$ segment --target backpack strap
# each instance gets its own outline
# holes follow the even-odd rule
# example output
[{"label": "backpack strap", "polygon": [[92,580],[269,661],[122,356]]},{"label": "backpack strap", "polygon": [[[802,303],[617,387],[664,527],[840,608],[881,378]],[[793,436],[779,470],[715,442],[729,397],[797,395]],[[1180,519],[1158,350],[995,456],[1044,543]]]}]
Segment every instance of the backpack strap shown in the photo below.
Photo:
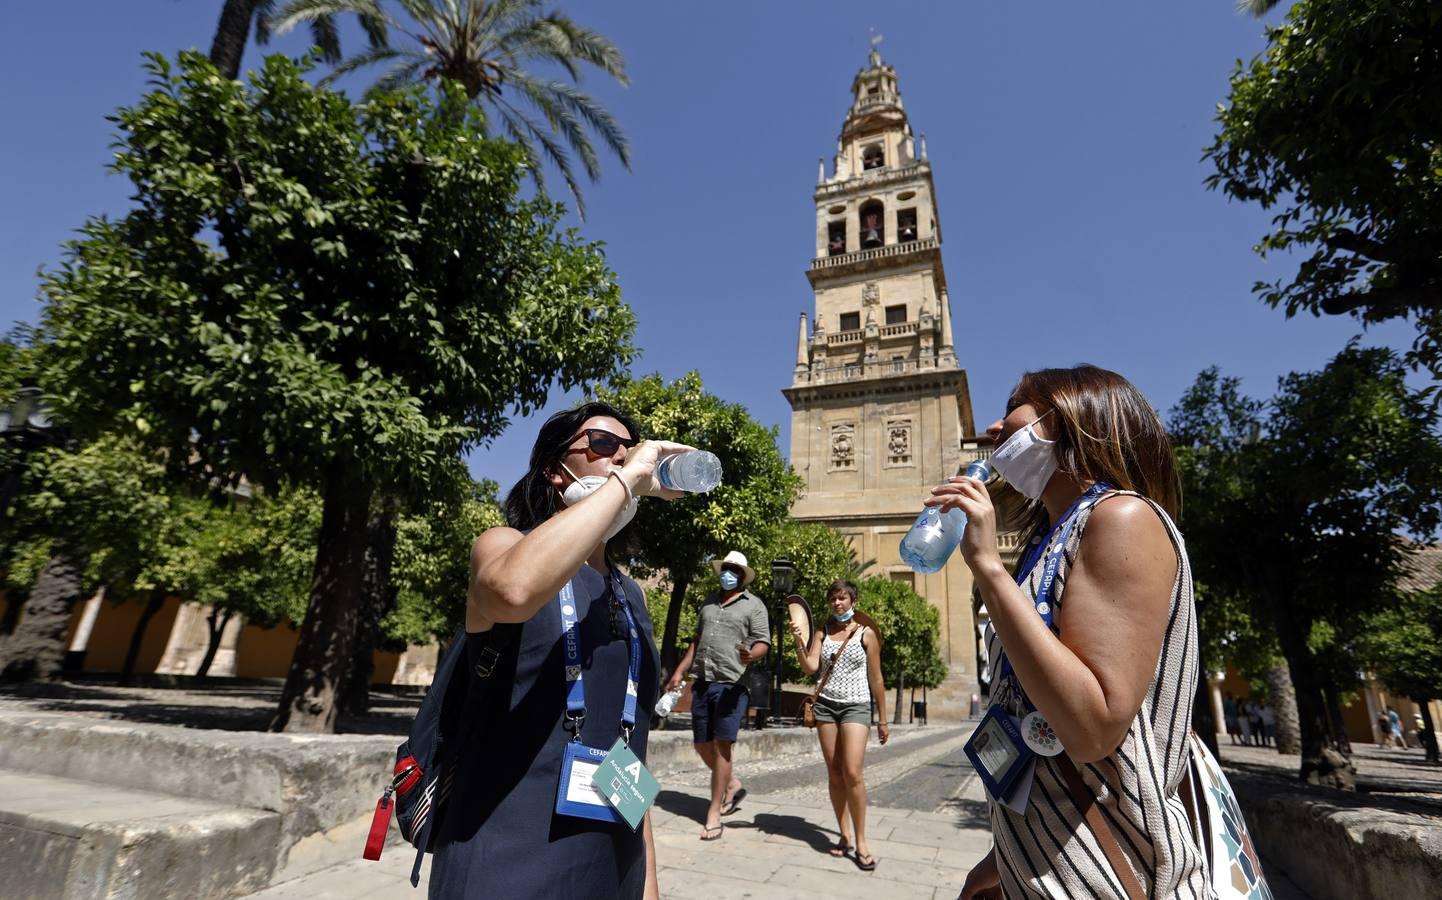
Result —
[{"label": "backpack strap", "polygon": [[[451,761],[453,747],[465,746],[478,731],[486,717],[480,703],[492,685],[489,681],[508,650],[515,649],[522,628],[520,624],[497,624],[478,636],[465,632],[463,626],[458,632],[456,643],[448,652],[467,657],[464,664],[454,663],[462,672],[469,667],[470,671],[464,682],[467,695],[463,701],[461,718],[467,722],[460,740],[446,741],[444,731],[444,720],[438,724],[437,747],[431,770],[432,788],[436,795],[432,801],[432,810],[417,841],[417,851],[410,877],[412,887],[417,887],[425,854],[430,849],[432,830],[445,808],[443,793],[449,788],[448,766]],[[469,656],[472,640],[481,640],[474,665],[470,664]],[[446,684],[447,693],[455,689],[456,679],[454,675]]]},{"label": "backpack strap", "polygon": [[1123,888],[1129,900],[1147,900],[1148,896],[1124,855],[1117,839],[1096,801],[1096,797],[1086,785],[1075,765],[1064,752],[1056,758],[1075,805],[1082,814]]}]

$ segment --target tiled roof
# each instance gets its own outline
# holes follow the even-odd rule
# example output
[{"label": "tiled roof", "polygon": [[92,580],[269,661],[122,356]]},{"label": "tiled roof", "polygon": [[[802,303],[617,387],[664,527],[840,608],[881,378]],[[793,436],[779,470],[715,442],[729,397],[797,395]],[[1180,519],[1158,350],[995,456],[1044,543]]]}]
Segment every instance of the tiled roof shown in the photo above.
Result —
[{"label": "tiled roof", "polygon": [[1406,591],[1420,591],[1430,589],[1442,581],[1442,544],[1415,544],[1416,551],[1406,563],[1406,572],[1399,581],[1399,586]]}]

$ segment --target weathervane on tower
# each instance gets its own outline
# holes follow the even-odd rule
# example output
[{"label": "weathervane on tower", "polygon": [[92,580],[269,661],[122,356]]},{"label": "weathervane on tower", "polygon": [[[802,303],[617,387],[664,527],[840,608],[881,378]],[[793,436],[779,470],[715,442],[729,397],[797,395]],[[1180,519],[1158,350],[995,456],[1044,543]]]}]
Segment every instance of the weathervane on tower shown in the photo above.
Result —
[{"label": "weathervane on tower", "polygon": [[876,33],[874,29],[869,29],[870,34],[869,41],[870,46],[869,59],[870,65],[874,67],[880,65],[880,59],[878,45],[884,41],[884,36]]}]

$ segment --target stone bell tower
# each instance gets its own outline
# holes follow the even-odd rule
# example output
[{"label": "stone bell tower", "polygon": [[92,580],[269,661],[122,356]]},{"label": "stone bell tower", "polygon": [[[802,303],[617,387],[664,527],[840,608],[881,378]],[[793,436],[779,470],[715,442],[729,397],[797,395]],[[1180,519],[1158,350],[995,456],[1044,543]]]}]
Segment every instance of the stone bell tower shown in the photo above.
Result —
[{"label": "stone bell tower", "polygon": [[806,273],[814,293],[814,318],[800,317],[793,382],[783,392],[792,407],[791,462],[805,481],[805,494],[791,510],[795,520],[825,522],[847,535],[861,560],[876,560],[871,572],[906,582],[940,611],[942,654],[949,668],[948,685],[961,693],[976,684],[976,645],[970,572],[958,556],[934,576],[914,573],[900,559],[898,546],[929,488],[988,451],[977,445],[966,374],[957,362],[936,198],[924,135],[915,137],[900,95],[896,72],[874,49],[852,83],[853,102],[841,128],[831,174],[821,162],[814,194],[816,215],[815,254]]}]

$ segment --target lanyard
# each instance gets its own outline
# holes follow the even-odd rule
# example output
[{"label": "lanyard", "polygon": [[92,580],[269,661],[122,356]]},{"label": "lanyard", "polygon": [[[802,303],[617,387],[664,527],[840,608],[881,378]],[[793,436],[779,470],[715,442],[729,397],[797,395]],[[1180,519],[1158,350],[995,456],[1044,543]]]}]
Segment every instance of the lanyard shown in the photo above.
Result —
[{"label": "lanyard", "polygon": [[[1034,536],[1032,545],[1027,551],[1017,571],[1016,581],[1018,585],[1024,584],[1053,536],[1060,530],[1060,536],[1047,559],[1034,601],[1034,608],[1049,629],[1053,620],[1053,608],[1050,598],[1069,535],[1081,513],[1095,504],[1108,492],[1112,490],[1111,485],[1098,481],[1085,491],[1063,514],[1043,539]],[[1003,657],[995,683],[1000,684],[1012,671],[1011,663],[1003,648]]]},{"label": "lanyard", "polygon": [[[566,677],[568,686],[566,718],[572,723],[574,741],[579,741],[585,716],[585,695],[577,611],[572,583],[568,581],[561,590],[559,598],[562,619]],[[617,573],[613,569],[610,574],[611,589],[625,619],[629,642],[629,660],[626,692],[623,704],[621,732],[627,743],[636,722],[637,690],[641,654],[640,633],[625,595],[623,585]]]}]

